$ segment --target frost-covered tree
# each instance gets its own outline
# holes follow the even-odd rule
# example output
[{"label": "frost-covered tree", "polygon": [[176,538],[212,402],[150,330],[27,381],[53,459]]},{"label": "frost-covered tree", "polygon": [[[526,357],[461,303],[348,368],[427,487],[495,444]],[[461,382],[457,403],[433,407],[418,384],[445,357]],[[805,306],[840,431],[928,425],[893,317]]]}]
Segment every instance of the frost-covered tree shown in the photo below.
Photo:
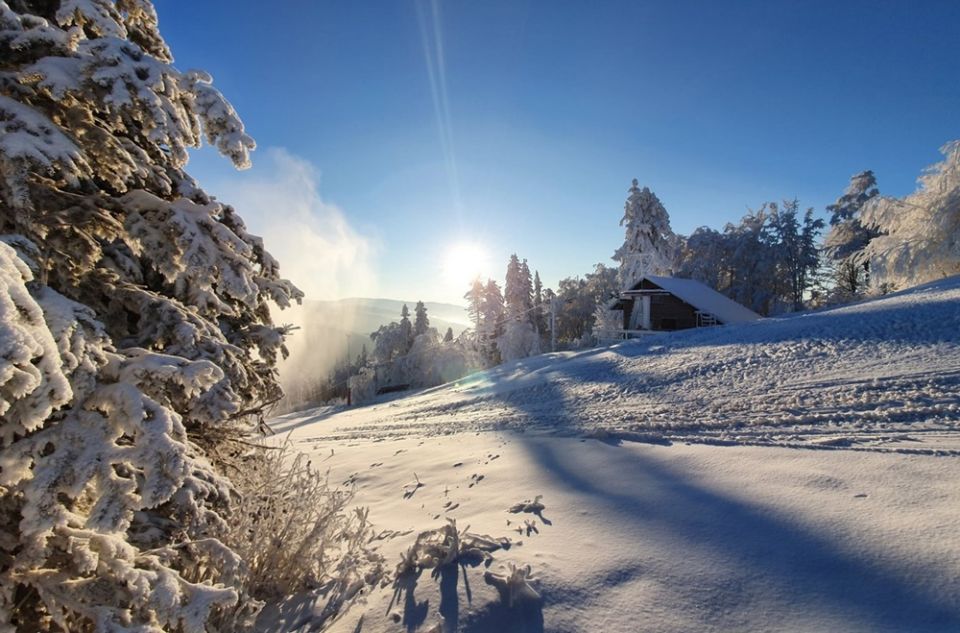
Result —
[{"label": "frost-covered tree", "polygon": [[867,170],[854,175],[842,196],[833,204],[826,207],[831,214],[830,221],[830,229],[824,240],[823,250],[836,266],[837,277],[836,282],[842,290],[852,296],[860,294],[869,283],[870,260],[867,256],[867,246],[878,235],[878,231],[864,225],[861,218],[862,209],[868,202],[879,194],[875,177],[872,171]]},{"label": "frost-covered tree", "polygon": [[205,631],[211,621],[231,618],[243,584],[243,562],[220,541],[233,488],[210,462],[226,439],[245,430],[248,416],[281,395],[275,368],[287,329],[271,324],[268,302],[286,306],[301,294],[278,274],[278,265],[231,207],[211,199],[185,171],[188,150],[205,138],[238,167],[246,167],[254,144],[231,106],[202,71],[179,72],[157,28],[157,16],[148,0],[0,0],[0,294],[0,630]]},{"label": "frost-covered tree", "polygon": [[527,311],[532,308],[531,293],[527,291],[530,285],[529,274],[529,269],[526,270],[526,277],[517,254],[513,254],[510,258],[506,271],[504,289],[504,303],[507,320],[527,320]]},{"label": "frost-covered tree", "polygon": [[497,347],[502,361],[506,362],[529,357],[540,353],[540,337],[530,322],[526,320],[508,320],[505,324],[503,333],[497,340]]},{"label": "frost-covered tree", "polygon": [[506,274],[504,290],[505,320],[503,333],[497,340],[497,347],[503,360],[507,361],[527,357],[539,353],[539,336],[535,329],[533,318],[532,285],[529,268],[525,260],[521,263],[517,255],[513,253],[509,261]]},{"label": "frost-covered tree", "polygon": [[814,217],[811,208],[800,218],[798,200],[787,200],[780,203],[768,202],[744,216],[738,224],[728,224],[722,233],[706,227],[699,227],[684,243],[679,268],[679,276],[698,280],[763,314],[801,308],[814,282],[820,263],[817,238],[824,222]]},{"label": "frost-covered tree", "polygon": [[589,331],[594,332],[601,330],[608,331],[620,329],[623,323],[622,310],[610,310],[610,305],[619,294],[618,270],[600,263],[594,265],[594,270],[586,275],[586,289],[594,304],[594,312],[588,326]]},{"label": "frost-covered tree", "polygon": [[379,327],[377,331],[371,333],[370,337],[374,344],[374,348],[371,356],[376,363],[385,363],[404,355],[409,351],[411,344],[409,331],[395,321]]},{"label": "frost-covered tree", "polygon": [[452,342],[454,339],[454,334],[452,328],[453,327],[448,327],[443,339],[443,342],[446,343]]},{"label": "frost-covered tree", "polygon": [[401,319],[399,323],[400,331],[403,343],[401,354],[406,354],[410,349],[412,347],[415,336],[413,325],[410,320],[410,312],[407,305],[403,304],[401,312]]},{"label": "frost-covered tree", "polygon": [[765,203],[757,210],[751,210],[743,217],[738,225],[729,224],[724,228],[729,250],[728,263],[731,273],[729,296],[740,303],[762,314],[770,314],[777,303],[778,295],[777,259],[774,244],[774,235],[771,229],[771,217],[776,203]]},{"label": "frost-covered tree", "polygon": [[581,341],[590,331],[596,305],[589,291],[587,281],[580,277],[571,277],[560,280],[557,291],[557,300],[558,306],[556,318],[556,334],[558,341],[564,344],[572,344]]},{"label": "frost-covered tree", "polygon": [[532,299],[533,309],[533,321],[536,331],[541,334],[541,339],[548,331],[544,299],[543,286],[538,271],[535,270],[533,280],[533,295]]},{"label": "frost-covered tree", "polygon": [[483,314],[484,294],[485,290],[484,285],[480,277],[476,277],[471,283],[471,288],[465,293],[464,298],[467,302],[467,309],[468,317],[474,324],[474,333],[477,338],[476,344],[479,345],[479,339]]},{"label": "frost-covered tree", "polygon": [[770,224],[772,235],[770,243],[776,267],[774,277],[773,292],[789,310],[799,310],[803,308],[804,297],[811,286],[820,263],[817,238],[824,225],[823,220],[813,217],[813,208],[807,209],[801,222],[799,218],[799,200],[784,200],[781,206],[771,204]]},{"label": "frost-covered tree", "polygon": [[721,292],[727,293],[733,282],[734,272],[731,267],[731,241],[726,234],[702,225],[684,240],[680,261],[678,265],[678,277],[695,279]]},{"label": "frost-covered tree", "polygon": [[495,365],[501,362],[500,354],[496,344],[497,339],[503,334],[505,314],[503,295],[497,283],[490,278],[484,287],[480,323],[478,333],[480,352],[488,365]]},{"label": "frost-covered tree", "polygon": [[525,258],[521,263],[520,272],[521,294],[522,294],[524,318],[529,321],[531,325],[535,325],[535,318],[533,312],[533,300],[534,292],[532,276],[529,266]]},{"label": "frost-covered tree", "polygon": [[941,148],[944,159],[926,170],[918,179],[919,187],[915,192],[902,198],[874,197],[863,207],[861,221],[864,226],[880,233],[866,246],[866,256],[872,261],[875,280],[886,287],[906,287],[942,277],[960,273],[960,141],[952,141]]},{"label": "frost-covered tree", "polygon": [[601,328],[612,329],[622,327],[622,314],[620,325],[616,325],[619,311],[609,314],[604,314],[612,300],[618,295],[619,278],[617,269],[599,263],[594,266],[594,270],[583,277],[574,277],[561,280],[558,287],[557,328],[557,338],[563,344],[582,345],[593,339],[589,336],[593,331],[599,316]]},{"label": "frost-covered tree", "polygon": [[[429,328],[424,334],[417,336],[409,353],[395,358],[390,362],[375,367],[367,367],[350,379],[351,391],[357,403],[371,399],[382,386],[408,385],[412,387],[429,387],[457,379],[483,366],[472,338],[463,335],[454,339],[450,330],[451,340],[442,342],[435,328]],[[398,324],[394,323],[394,330],[399,331]]]},{"label": "frost-covered tree", "polygon": [[668,213],[656,195],[646,187],[641,190],[638,185],[638,181],[633,179],[620,225],[626,227],[624,244],[614,253],[613,259],[620,264],[619,272],[620,288],[625,289],[629,288],[645,275],[672,275],[676,265],[679,243],[670,226]]},{"label": "frost-covered tree", "polygon": [[426,333],[429,327],[429,319],[427,315],[427,309],[422,301],[418,301],[415,307],[415,319],[413,329],[414,335],[415,337]]}]

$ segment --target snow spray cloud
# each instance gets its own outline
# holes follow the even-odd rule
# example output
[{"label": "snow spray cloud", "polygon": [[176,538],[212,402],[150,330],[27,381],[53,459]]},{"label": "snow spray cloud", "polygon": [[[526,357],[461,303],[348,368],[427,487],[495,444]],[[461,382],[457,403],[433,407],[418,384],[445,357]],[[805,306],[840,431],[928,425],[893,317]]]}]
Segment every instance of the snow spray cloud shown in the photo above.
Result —
[{"label": "snow spray cloud", "polygon": [[267,250],[279,260],[282,274],[305,292],[304,305],[281,311],[274,310],[274,322],[292,324],[300,328],[287,340],[291,356],[280,365],[281,381],[291,401],[302,400],[313,385],[326,378],[335,363],[346,356],[353,315],[347,308],[316,302],[352,296],[375,296],[376,281],[372,263],[375,249],[372,241],[351,227],[343,212],[334,205],[324,202],[319,193],[317,171],[309,162],[281,148],[270,148],[260,153],[253,168],[243,173],[234,173],[214,183],[210,190],[217,192],[219,198],[235,207],[251,233],[262,236]]}]

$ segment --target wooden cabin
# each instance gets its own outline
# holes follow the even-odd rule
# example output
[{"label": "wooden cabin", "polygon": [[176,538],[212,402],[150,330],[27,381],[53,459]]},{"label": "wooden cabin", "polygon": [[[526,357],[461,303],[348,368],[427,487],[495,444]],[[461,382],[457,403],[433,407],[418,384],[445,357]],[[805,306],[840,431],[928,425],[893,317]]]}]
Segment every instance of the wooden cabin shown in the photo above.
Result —
[{"label": "wooden cabin", "polygon": [[762,318],[758,314],[698,281],[672,277],[644,276],[629,289],[621,292],[619,298],[609,306],[614,310],[623,310],[623,334],[667,331],[753,321]]}]

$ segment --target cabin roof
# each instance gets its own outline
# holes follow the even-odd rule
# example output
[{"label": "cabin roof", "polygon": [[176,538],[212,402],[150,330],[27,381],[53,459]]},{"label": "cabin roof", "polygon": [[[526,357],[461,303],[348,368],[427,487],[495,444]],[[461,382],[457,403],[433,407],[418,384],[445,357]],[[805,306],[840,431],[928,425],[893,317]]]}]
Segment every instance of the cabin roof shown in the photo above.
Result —
[{"label": "cabin roof", "polygon": [[643,277],[634,284],[631,289],[622,293],[619,302],[626,298],[641,294],[640,286],[644,280],[648,281],[682,300],[700,311],[712,314],[724,324],[743,323],[760,319],[760,315],[702,283],[691,279],[647,275]]}]

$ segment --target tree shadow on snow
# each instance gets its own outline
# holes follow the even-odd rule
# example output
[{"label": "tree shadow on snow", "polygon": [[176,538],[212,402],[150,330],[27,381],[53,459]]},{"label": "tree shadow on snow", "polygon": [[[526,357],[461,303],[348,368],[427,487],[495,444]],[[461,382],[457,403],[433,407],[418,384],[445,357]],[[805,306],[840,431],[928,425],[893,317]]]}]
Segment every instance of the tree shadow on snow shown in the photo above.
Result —
[{"label": "tree shadow on snow", "polygon": [[468,611],[467,616],[461,620],[459,581],[462,576],[465,597],[468,605],[472,605],[473,597],[467,569],[489,565],[489,559],[468,559],[459,560],[441,567],[434,575],[439,577],[440,603],[438,610],[443,619],[443,632],[482,633],[494,631],[498,633],[544,633],[541,600],[514,600],[511,605],[511,597],[500,591],[500,601],[484,605],[476,611]]},{"label": "tree shadow on snow", "polygon": [[[459,622],[444,631],[458,631],[462,633],[544,633],[544,621],[542,607],[542,600],[539,595],[523,596],[514,592],[505,584],[496,584],[485,577],[485,582],[496,587],[499,594],[499,601],[494,601],[471,613],[464,620],[462,628],[458,628]],[[464,581],[468,579],[464,567]]]},{"label": "tree shadow on snow", "polygon": [[403,610],[401,622],[408,633],[413,633],[426,621],[429,609],[429,600],[418,602],[415,597],[416,587],[421,571],[405,573],[395,579],[394,586],[394,595],[386,611],[389,613],[394,603],[403,595]]},{"label": "tree shadow on snow", "polygon": [[[440,568],[440,597],[439,613],[443,618],[448,630],[455,631],[459,625],[459,604],[458,581],[460,570],[456,563],[452,563]],[[466,568],[463,572],[466,581]]]},{"label": "tree shadow on snow", "polygon": [[569,490],[591,497],[605,511],[623,521],[641,542],[646,531],[660,541],[665,537],[682,541],[680,548],[730,562],[723,575],[737,574],[736,590],[721,589],[712,596],[719,603],[703,626],[723,626],[723,617],[730,617],[729,627],[738,628],[738,606],[743,600],[773,599],[771,606],[789,604],[791,609],[835,615],[850,622],[850,629],[925,632],[960,631],[960,600],[940,597],[910,579],[936,578],[936,571],[918,564],[910,569],[892,569],[807,530],[787,517],[773,515],[768,511],[702,487],[660,461],[629,451],[609,450],[605,473],[594,475],[588,462],[579,466],[566,441],[528,439],[524,444],[533,463],[549,472]]},{"label": "tree shadow on snow", "polygon": [[538,603],[529,603],[510,605],[502,600],[491,604],[471,615],[469,619],[464,621],[459,633],[541,633],[545,632],[542,606]]}]

